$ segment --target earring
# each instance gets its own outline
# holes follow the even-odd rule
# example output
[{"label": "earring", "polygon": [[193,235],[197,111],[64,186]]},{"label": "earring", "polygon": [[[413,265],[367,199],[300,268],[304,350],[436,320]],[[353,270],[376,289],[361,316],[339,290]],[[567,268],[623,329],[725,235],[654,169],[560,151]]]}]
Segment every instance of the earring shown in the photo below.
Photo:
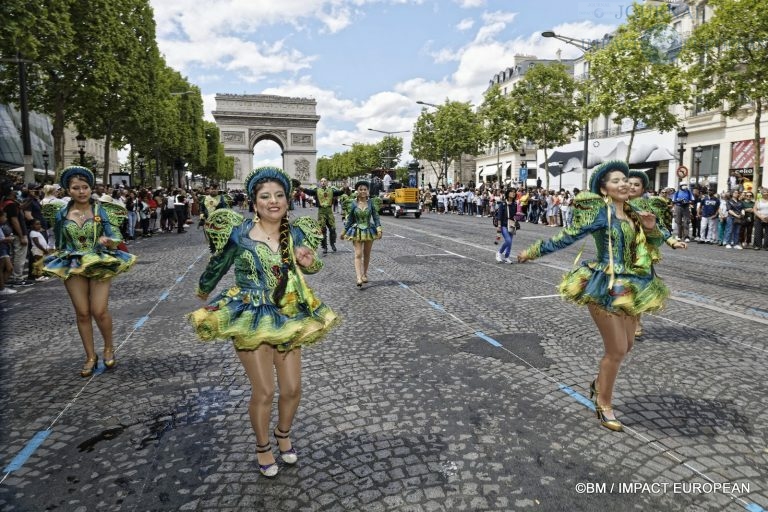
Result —
[{"label": "earring", "polygon": [[254,211],[253,222],[255,223],[259,223],[260,219],[257,211]]}]

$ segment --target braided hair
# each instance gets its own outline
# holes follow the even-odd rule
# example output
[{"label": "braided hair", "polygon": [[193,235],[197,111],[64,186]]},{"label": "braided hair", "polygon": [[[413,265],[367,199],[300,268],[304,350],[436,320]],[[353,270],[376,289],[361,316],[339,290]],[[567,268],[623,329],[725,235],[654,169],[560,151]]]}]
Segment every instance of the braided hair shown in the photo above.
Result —
[{"label": "braided hair", "polygon": [[279,249],[281,260],[279,272],[278,283],[273,294],[273,301],[275,305],[279,306],[285,292],[288,283],[289,271],[295,267],[293,256],[291,252],[290,235],[290,225],[286,216],[281,219],[279,235]]}]

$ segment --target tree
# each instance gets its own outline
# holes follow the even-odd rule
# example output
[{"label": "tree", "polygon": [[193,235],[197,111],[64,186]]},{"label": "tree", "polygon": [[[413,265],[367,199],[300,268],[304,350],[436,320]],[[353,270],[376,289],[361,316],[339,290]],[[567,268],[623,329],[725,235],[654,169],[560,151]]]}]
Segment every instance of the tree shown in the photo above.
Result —
[{"label": "tree", "polygon": [[708,0],[714,12],[710,20],[696,27],[691,36],[685,43],[680,60],[690,65],[688,76],[696,89],[697,99],[704,108],[719,108],[725,116],[743,115],[750,108],[754,110],[754,154],[753,187],[759,187],[765,180],[760,176],[761,168],[760,163],[761,115],[768,104],[768,73],[768,13],[763,0]]},{"label": "tree", "polygon": [[377,144],[380,161],[379,167],[390,169],[394,169],[399,161],[401,157],[403,149],[403,138],[391,135],[387,135]]},{"label": "tree", "polygon": [[514,145],[519,141],[518,136],[515,131],[516,127],[513,121],[512,108],[509,97],[503,94],[498,84],[493,84],[484,95],[484,100],[480,107],[478,112],[483,124],[482,142],[488,147],[496,146],[497,155],[497,175],[498,183],[501,183],[501,174],[500,153],[503,146]]},{"label": "tree", "polygon": [[447,101],[433,112],[423,109],[414,126],[411,153],[415,158],[435,162],[442,161],[443,167],[438,176],[438,185],[447,178],[447,170],[453,160],[460,159],[463,154],[477,155],[480,147],[483,142],[483,129],[480,117],[473,109],[470,103]]},{"label": "tree", "polygon": [[94,34],[110,34],[102,43],[92,45],[89,55],[93,79],[83,84],[77,96],[77,111],[74,117],[75,122],[81,132],[90,138],[105,138],[104,171],[103,181],[107,185],[110,154],[111,147],[123,147],[136,133],[137,129],[146,119],[145,110],[136,107],[147,98],[153,98],[156,82],[151,79],[160,57],[155,38],[155,25],[152,11],[146,0],[122,0],[118,2],[113,0],[106,2],[110,7],[107,15],[91,16],[87,23]]},{"label": "tree", "polygon": [[685,103],[689,95],[689,89],[682,71],[669,57],[667,52],[659,49],[658,41],[665,41],[665,34],[670,28],[672,16],[667,5],[640,4],[633,3],[627,22],[619,27],[610,41],[602,49],[588,53],[586,58],[590,65],[590,78],[588,89],[592,99],[586,109],[589,119],[598,115],[613,116],[614,123],[619,124],[627,118],[632,124],[626,158],[629,163],[635,133],[641,122],[648,128],[655,128],[663,132],[672,130],[678,126],[678,119],[671,109],[673,105]]},{"label": "tree", "polygon": [[549,190],[549,178],[548,149],[568,143],[573,135],[580,127],[581,119],[578,101],[575,97],[576,83],[564,65],[559,63],[537,66],[529,69],[510,94],[511,104],[511,116],[515,119],[520,136],[534,143],[544,150],[546,177],[545,187]]}]

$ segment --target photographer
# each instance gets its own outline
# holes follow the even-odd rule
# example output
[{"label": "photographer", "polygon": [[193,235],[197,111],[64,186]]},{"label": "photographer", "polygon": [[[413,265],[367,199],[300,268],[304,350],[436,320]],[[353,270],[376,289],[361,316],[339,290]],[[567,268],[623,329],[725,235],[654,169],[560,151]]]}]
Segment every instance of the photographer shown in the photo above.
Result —
[{"label": "photographer", "polygon": [[681,183],[678,190],[672,195],[672,202],[674,205],[674,215],[677,232],[677,241],[683,240],[690,243],[689,227],[691,219],[691,204],[694,198],[686,183]]}]

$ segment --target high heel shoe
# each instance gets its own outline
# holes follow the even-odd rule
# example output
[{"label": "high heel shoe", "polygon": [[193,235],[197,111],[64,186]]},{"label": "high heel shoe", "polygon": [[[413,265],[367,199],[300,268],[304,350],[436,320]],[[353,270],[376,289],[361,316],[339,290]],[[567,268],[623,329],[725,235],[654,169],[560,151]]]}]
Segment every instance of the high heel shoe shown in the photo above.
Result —
[{"label": "high heel shoe", "polygon": [[364,275],[362,278],[362,282],[364,283],[368,283],[368,280],[367,275]]},{"label": "high heel shoe", "polygon": [[[595,379],[591,382],[590,387],[590,394],[589,398],[597,405],[596,401],[597,401],[598,392],[597,390],[596,383],[597,379]],[[593,398],[594,395],[594,400]]]},{"label": "high heel shoe", "polygon": [[81,377],[86,378],[92,376],[94,372],[98,366],[98,355],[93,358],[88,358],[85,363],[80,373]]},{"label": "high heel shoe", "polygon": [[361,288],[363,283],[364,282],[360,279],[358,279],[356,285],[359,288]]},{"label": "high heel shoe", "polygon": [[[105,348],[103,356],[103,363],[106,369],[111,369],[115,367],[116,365],[116,360],[114,355],[114,351],[113,349],[109,351],[108,352]],[[107,353],[111,353],[111,357],[107,358]]]},{"label": "high heel shoe", "polygon": [[619,420],[615,419],[609,419],[605,416],[604,412],[609,412],[613,410],[612,406],[608,405],[596,405],[596,415],[600,422],[601,426],[610,430],[617,432],[623,432],[623,425]]},{"label": "high heel shoe", "polygon": [[287,464],[291,465],[296,464],[298,459],[296,451],[292,446],[288,450],[284,451],[280,449],[279,440],[284,439],[282,440],[289,439],[290,431],[284,432],[281,431],[276,427],[273,434],[278,444],[278,447],[280,454],[281,459]]},{"label": "high heel shoe", "polygon": [[[259,464],[259,470],[262,475],[268,478],[274,478],[278,474],[279,468],[276,462],[264,465]],[[271,446],[269,442],[264,445],[256,445],[256,453],[267,453],[271,452]]]}]

